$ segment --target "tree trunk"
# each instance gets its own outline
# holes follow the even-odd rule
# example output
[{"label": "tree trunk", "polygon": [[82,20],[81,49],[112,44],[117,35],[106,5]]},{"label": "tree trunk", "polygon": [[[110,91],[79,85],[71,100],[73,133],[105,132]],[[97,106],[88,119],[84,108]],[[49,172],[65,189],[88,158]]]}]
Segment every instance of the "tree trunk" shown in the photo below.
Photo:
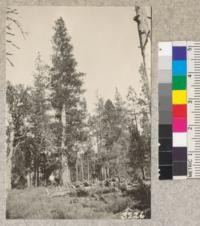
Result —
[{"label": "tree trunk", "polygon": [[140,44],[141,53],[143,61],[144,71],[145,76],[147,81],[147,85],[146,90],[148,94],[149,110],[150,111],[151,111],[150,106],[150,97],[151,99],[150,90],[150,84],[151,86],[149,79],[150,81],[151,69],[150,62],[146,61],[146,54],[148,57],[148,55],[150,51],[150,42],[149,42],[151,39],[151,18],[147,18],[151,15],[147,15],[147,14],[146,10],[142,8],[137,6],[138,7],[135,7],[136,16],[134,18],[137,24],[139,38]]},{"label": "tree trunk", "polygon": [[6,189],[11,189],[12,187],[12,180],[11,182],[12,174],[12,159],[14,151],[14,130],[12,118],[11,114],[10,114],[8,110],[7,114],[9,115],[7,115],[9,126],[10,132],[7,145],[7,150],[8,154],[7,152],[6,165]]},{"label": "tree trunk", "polygon": [[36,162],[35,160],[34,167],[34,187],[37,187],[37,179],[36,166]]},{"label": "tree trunk", "polygon": [[89,182],[90,178],[90,171],[89,158],[87,161],[87,179]]},{"label": "tree trunk", "polygon": [[36,179],[37,182],[37,188],[39,185],[39,171],[38,162],[37,165],[36,172],[37,178],[36,176],[37,180]]},{"label": "tree trunk", "polygon": [[6,172],[6,189],[11,189],[11,183],[12,169],[12,159],[10,155],[8,157],[7,155],[6,164],[6,169],[7,167]]},{"label": "tree trunk", "polygon": [[145,179],[145,175],[144,168],[145,167],[141,166],[142,178],[144,181]]},{"label": "tree trunk", "polygon": [[27,180],[27,187],[30,188],[31,186],[31,173],[29,171],[26,176]]},{"label": "tree trunk", "polygon": [[78,159],[76,159],[76,182],[79,180],[78,175],[79,177],[78,170]]},{"label": "tree trunk", "polygon": [[84,179],[84,175],[83,162],[82,158],[80,159],[81,169],[81,181],[85,180]]},{"label": "tree trunk", "polygon": [[70,170],[68,164],[68,160],[66,150],[65,140],[66,138],[66,113],[65,104],[63,104],[61,115],[62,130],[61,145],[61,183],[62,185],[67,187],[70,186],[71,182],[70,174]]},{"label": "tree trunk", "polygon": [[104,166],[102,166],[101,171],[101,179],[104,180],[106,179],[106,170]]},{"label": "tree trunk", "polygon": [[62,163],[61,161],[62,165],[62,169],[61,173],[62,171],[61,177],[61,181],[62,185],[66,187],[70,186],[71,183],[70,172],[68,165],[68,160],[66,154],[62,154]]}]

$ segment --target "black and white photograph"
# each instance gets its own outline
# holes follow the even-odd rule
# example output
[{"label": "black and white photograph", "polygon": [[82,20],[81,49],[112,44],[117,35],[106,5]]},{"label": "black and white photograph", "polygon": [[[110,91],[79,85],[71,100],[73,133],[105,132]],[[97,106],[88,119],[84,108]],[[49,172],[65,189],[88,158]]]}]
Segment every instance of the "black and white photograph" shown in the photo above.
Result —
[{"label": "black and white photograph", "polygon": [[7,8],[6,17],[6,167],[6,219],[115,219],[126,220],[151,218],[151,34],[151,8],[136,6],[129,7],[55,6],[13,6]]}]

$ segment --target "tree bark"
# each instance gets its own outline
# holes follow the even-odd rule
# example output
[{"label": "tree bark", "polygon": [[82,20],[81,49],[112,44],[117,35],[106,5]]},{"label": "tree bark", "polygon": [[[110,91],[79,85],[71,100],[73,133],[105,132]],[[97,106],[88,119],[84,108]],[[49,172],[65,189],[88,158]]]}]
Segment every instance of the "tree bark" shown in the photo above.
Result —
[{"label": "tree bark", "polygon": [[148,94],[149,110],[151,113],[150,104],[151,100],[149,99],[151,98],[150,91],[150,76],[151,74],[150,65],[146,64],[150,62],[146,62],[146,56],[150,51],[150,45],[149,41],[151,40],[151,32],[150,28],[151,24],[151,18],[148,18],[148,15],[147,15],[145,10],[140,7],[136,6],[138,7],[135,7],[136,16],[134,18],[137,24],[139,38],[141,53],[143,61],[144,71],[145,76],[147,81],[147,85],[146,90]]},{"label": "tree bark", "polygon": [[[36,176],[37,180],[36,181],[37,182],[37,187],[39,186],[39,167],[38,167],[38,162],[37,162],[37,167],[36,167],[36,175],[37,175],[37,177]],[[37,160],[38,161],[38,160]]]},{"label": "tree bark", "polygon": [[6,172],[6,189],[8,189],[8,190],[12,188],[11,183],[12,168],[12,159],[11,155],[8,155],[6,161],[6,169],[7,167]]},{"label": "tree bark", "polygon": [[78,176],[79,176],[78,171],[78,159],[76,159],[76,181],[77,183],[79,179]]},{"label": "tree bark", "polygon": [[142,178],[144,181],[145,179],[145,173],[144,168],[145,167],[141,166]]},{"label": "tree bark", "polygon": [[37,187],[37,179],[36,166],[36,161],[34,160],[35,161],[34,164],[34,187]]},{"label": "tree bark", "polygon": [[11,182],[12,174],[12,159],[14,151],[14,130],[12,118],[11,114],[8,112],[7,111],[8,117],[7,115],[9,126],[10,132],[8,140],[7,148],[9,152],[7,155],[6,162],[6,189],[11,189],[12,187],[12,180]]},{"label": "tree bark", "polygon": [[85,180],[84,179],[84,174],[83,163],[82,156],[80,160],[81,168],[81,181]]},{"label": "tree bark", "polygon": [[65,104],[63,104],[61,115],[62,130],[61,145],[61,184],[66,187],[70,186],[71,182],[70,174],[70,170],[68,164],[68,160],[66,150],[65,140],[66,136],[66,111]]},{"label": "tree bark", "polygon": [[87,161],[87,178],[89,182],[90,179],[90,171],[89,158]]},{"label": "tree bark", "polygon": [[31,173],[29,171],[26,176],[27,180],[27,187],[30,188],[31,186]]},{"label": "tree bark", "polygon": [[107,179],[106,176],[106,171],[105,166],[102,166],[101,171],[101,179],[103,180]]},{"label": "tree bark", "polygon": [[61,173],[62,171],[61,177],[61,181],[62,185],[66,187],[70,186],[71,183],[70,172],[68,165],[68,160],[66,154],[63,153],[62,156],[62,163],[61,161],[62,165],[62,169]]}]

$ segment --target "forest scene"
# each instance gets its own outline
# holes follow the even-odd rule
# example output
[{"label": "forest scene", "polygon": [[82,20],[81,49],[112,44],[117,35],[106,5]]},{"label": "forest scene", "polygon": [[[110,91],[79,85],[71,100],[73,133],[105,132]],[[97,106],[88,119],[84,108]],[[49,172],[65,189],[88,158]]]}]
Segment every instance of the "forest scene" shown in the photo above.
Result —
[{"label": "forest scene", "polygon": [[[61,15],[50,25],[51,35],[48,55],[50,59],[48,63],[43,60],[43,52],[37,49],[35,55],[33,73],[29,74],[32,83],[25,83],[25,77],[18,82],[13,82],[14,77],[7,77],[6,92],[6,175],[7,202],[6,217],[10,219],[142,219],[151,217],[151,188],[150,184],[151,170],[151,125],[150,121],[151,105],[150,53],[151,39],[151,12],[149,8],[131,7],[132,17],[128,18],[135,29],[135,39],[131,45],[138,49],[137,57],[139,66],[135,69],[139,78],[137,83],[134,71],[125,92],[121,94],[120,87],[111,87],[113,94],[109,99],[100,87],[94,95],[94,100],[91,104],[86,94],[92,89],[86,84],[88,73],[78,68],[79,62],[74,52],[77,46],[73,44],[73,38],[68,29],[67,22]],[[21,15],[20,7],[7,9],[6,46],[7,70],[18,76],[17,70],[18,62],[15,57],[17,53],[23,52],[23,46],[16,42],[16,36],[20,37],[25,43],[29,36]],[[106,85],[109,77],[102,75]],[[116,80],[123,79],[123,74],[120,79],[116,76]],[[133,66],[135,59],[131,59]],[[30,61],[28,55],[26,60]],[[91,51],[87,49],[85,53]]]}]

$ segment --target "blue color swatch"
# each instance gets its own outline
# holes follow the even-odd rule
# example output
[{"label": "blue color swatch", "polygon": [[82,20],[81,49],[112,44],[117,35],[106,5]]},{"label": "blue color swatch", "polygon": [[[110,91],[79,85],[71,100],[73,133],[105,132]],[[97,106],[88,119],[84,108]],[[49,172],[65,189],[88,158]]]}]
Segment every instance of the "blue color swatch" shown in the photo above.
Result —
[{"label": "blue color swatch", "polygon": [[173,60],[172,65],[172,72],[173,76],[186,76],[187,72],[187,64],[186,60]]},{"label": "blue color swatch", "polygon": [[173,51],[172,49],[173,52],[172,57],[173,55],[173,60],[186,60],[186,47],[184,46],[173,46]]}]

